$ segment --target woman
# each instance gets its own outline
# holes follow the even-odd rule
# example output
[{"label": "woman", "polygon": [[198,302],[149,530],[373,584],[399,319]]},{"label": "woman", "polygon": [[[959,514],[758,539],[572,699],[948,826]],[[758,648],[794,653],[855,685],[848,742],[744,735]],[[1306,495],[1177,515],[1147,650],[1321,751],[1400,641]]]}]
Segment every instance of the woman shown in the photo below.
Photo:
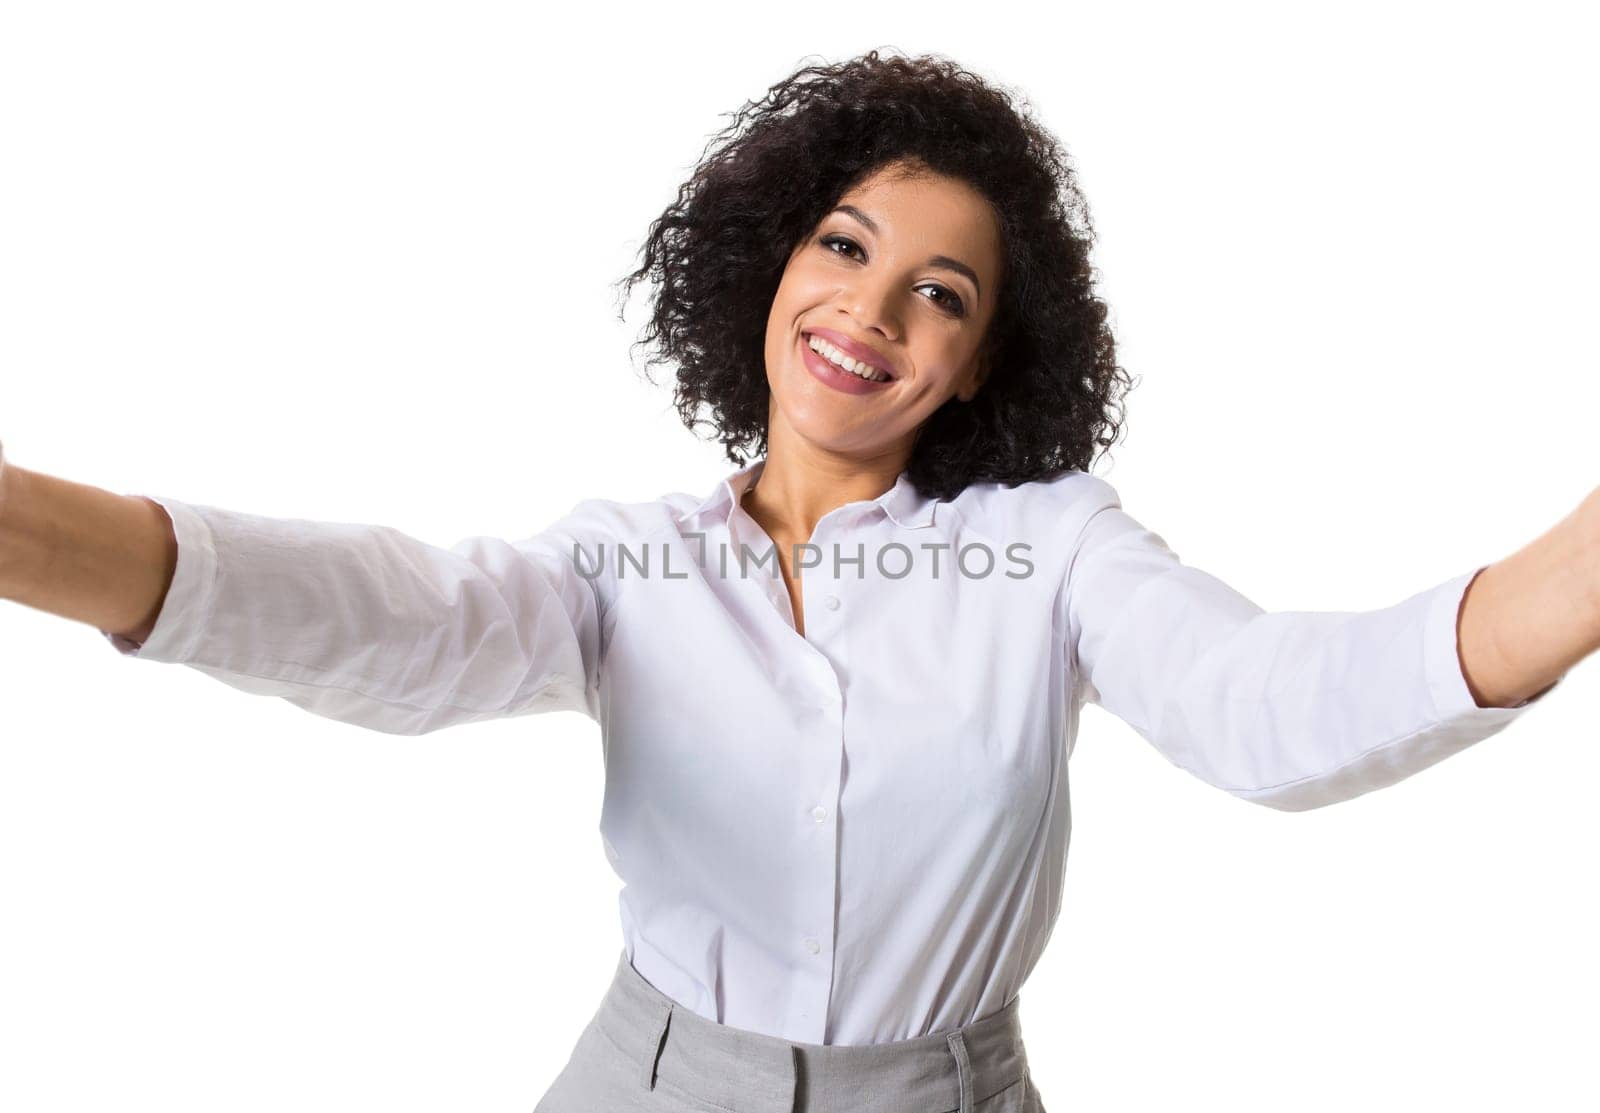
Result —
[{"label": "woman", "polygon": [[690,428],[707,421],[738,468],[704,497],[675,493],[641,504],[591,498],[527,540],[470,537],[446,551],[382,527],[263,518],[167,498],[123,497],[14,468],[0,471],[0,584],[9,598],[97,625],[122,653],[192,666],[228,684],[372,729],[412,735],[485,718],[578,709],[601,724],[607,770],[601,834],[620,878],[624,944],[613,981],[539,1113],[613,1110],[1040,1111],[1022,1039],[1018,995],[1057,918],[1070,825],[1067,767],[1083,702],[1099,702],[1196,777],[1248,800],[1289,811],[1323,806],[1392,784],[1507,726],[1600,642],[1590,583],[1600,501],[1596,496],[1525,549],[1371,613],[1265,612],[1217,579],[1185,565],[1086,468],[1115,437],[1123,376],[1091,277],[1087,212],[1057,144],[984,81],[939,58],[883,59],[875,52],[839,65],[801,69],[744,110],[651,231],[639,271],[659,284],[647,338],[677,365],[676,404]]}]

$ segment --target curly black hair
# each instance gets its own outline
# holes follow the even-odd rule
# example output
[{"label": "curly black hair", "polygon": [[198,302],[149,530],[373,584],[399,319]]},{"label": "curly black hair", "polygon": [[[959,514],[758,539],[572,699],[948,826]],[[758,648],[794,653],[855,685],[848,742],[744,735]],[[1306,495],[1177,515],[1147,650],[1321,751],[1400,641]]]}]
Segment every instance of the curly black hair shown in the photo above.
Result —
[{"label": "curly black hair", "polygon": [[649,276],[657,286],[650,321],[635,346],[654,343],[660,354],[646,363],[676,362],[675,408],[691,432],[709,423],[730,461],[741,467],[766,451],[770,390],[764,368],[765,331],[771,305],[791,252],[845,193],[885,164],[900,161],[966,182],[992,203],[1005,245],[999,304],[984,340],[992,372],[970,403],[951,398],[918,428],[907,476],[923,496],[948,500],[974,482],[1021,483],[1090,467],[1097,447],[1111,447],[1122,427],[1121,396],[1134,384],[1117,364],[1106,304],[1092,290],[1093,226],[1069,160],[1053,137],[1014,105],[1012,94],[939,56],[881,57],[876,49],[841,64],[805,66],[743,106],[713,139],[675,201],[651,223],[639,268],[621,279],[623,303],[637,282]]}]

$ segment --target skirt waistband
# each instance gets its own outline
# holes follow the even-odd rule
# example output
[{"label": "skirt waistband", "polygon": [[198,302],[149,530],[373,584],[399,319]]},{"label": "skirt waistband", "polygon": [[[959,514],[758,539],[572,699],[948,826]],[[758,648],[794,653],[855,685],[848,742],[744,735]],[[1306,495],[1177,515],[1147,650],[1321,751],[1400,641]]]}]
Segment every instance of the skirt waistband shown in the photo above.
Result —
[{"label": "skirt waistband", "polygon": [[999,1011],[959,1028],[905,1040],[873,1045],[825,1045],[795,1042],[714,1022],[673,1001],[634,970],[624,947],[614,977],[592,1023],[639,1066],[639,1085],[648,1090],[662,1083],[710,1105],[751,1113],[820,1113],[842,1109],[905,1110],[920,1113],[969,1113],[977,1103],[1027,1078],[1028,1066],[1020,1029],[1019,996]]}]

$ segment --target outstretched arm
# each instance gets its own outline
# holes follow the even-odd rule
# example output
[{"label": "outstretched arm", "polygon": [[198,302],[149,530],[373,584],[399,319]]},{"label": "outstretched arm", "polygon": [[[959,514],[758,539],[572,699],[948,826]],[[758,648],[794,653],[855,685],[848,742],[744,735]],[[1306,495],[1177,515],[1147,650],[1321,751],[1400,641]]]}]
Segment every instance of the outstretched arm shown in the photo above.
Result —
[{"label": "outstretched arm", "polygon": [[[1252,802],[1292,812],[1326,806],[1396,783],[1498,732],[1538,703],[1595,639],[1596,621],[1581,582],[1594,561],[1584,556],[1587,514],[1581,514],[1499,565],[1477,564],[1389,606],[1363,611],[1267,611],[1220,579],[1181,561],[1162,538],[1123,510],[1115,488],[1097,477],[1084,477],[1090,489],[1066,587],[1068,636],[1082,697],[1121,718],[1179,767],[1215,786]],[[1480,597],[1469,620],[1467,649],[1459,643],[1466,589],[1476,579]],[[1466,668],[1486,691],[1468,689]]]},{"label": "outstretched arm", "polygon": [[1552,686],[1572,666],[1600,648],[1600,491],[1598,487],[1577,509],[1519,551],[1482,569],[1469,585],[1461,609],[1458,630],[1461,667],[1469,689],[1480,707],[1513,707]]},{"label": "outstretched arm", "polygon": [[598,720],[604,577],[584,576],[575,560],[575,545],[594,554],[611,521],[604,500],[586,500],[546,529],[516,540],[474,535],[443,549],[383,525],[269,517],[160,497],[123,495],[7,466],[0,483],[0,597],[94,625],[123,655],[185,665],[248,693],[281,697],[314,714],[389,733],[418,734],[485,719],[572,709]]}]

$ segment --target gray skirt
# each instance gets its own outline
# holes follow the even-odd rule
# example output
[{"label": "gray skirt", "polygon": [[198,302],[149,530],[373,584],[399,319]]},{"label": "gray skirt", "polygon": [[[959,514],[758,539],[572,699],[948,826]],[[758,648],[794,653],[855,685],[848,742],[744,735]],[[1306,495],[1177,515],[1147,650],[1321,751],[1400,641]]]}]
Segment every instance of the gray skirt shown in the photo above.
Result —
[{"label": "gray skirt", "polygon": [[1018,997],[999,1011],[963,1027],[896,1042],[867,1045],[824,1045],[794,1042],[714,1022],[675,1003],[635,970],[623,949],[613,980],[593,1018],[582,1032],[568,1062],[539,1103],[534,1113],[919,1113],[1046,1113],[1031,1079],[1020,1030]]}]

